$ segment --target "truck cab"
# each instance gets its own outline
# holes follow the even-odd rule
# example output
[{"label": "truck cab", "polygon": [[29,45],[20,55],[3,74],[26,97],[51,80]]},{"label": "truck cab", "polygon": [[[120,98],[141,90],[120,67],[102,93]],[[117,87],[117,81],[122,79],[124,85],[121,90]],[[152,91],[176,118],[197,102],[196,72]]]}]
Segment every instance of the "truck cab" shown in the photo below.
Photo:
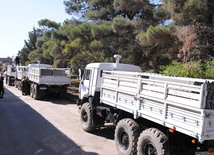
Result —
[{"label": "truck cab", "polygon": [[[81,101],[82,102],[89,97],[92,97],[99,96],[100,92],[100,89],[102,81],[102,74],[104,70],[107,71],[111,71],[116,70],[121,71],[140,72],[141,72],[141,68],[138,66],[127,64],[125,64],[119,63],[119,59],[122,57],[119,55],[115,55],[114,58],[116,58],[116,63],[91,63],[87,65],[84,71],[83,76],[80,83],[79,88],[79,98]],[[78,104],[80,104],[80,101],[78,101]]]},{"label": "truck cab", "polygon": [[28,67],[26,66],[16,66],[16,72],[15,87],[18,88],[20,91],[21,89],[21,80],[25,77],[27,77],[28,69]]},{"label": "truck cab", "polygon": [[28,67],[26,66],[16,66],[16,78],[20,80],[24,77],[27,77]]},{"label": "truck cab", "polygon": [[14,83],[16,76],[16,67],[13,65],[8,65],[7,68],[6,80],[6,84],[9,84],[7,85],[12,86]]}]

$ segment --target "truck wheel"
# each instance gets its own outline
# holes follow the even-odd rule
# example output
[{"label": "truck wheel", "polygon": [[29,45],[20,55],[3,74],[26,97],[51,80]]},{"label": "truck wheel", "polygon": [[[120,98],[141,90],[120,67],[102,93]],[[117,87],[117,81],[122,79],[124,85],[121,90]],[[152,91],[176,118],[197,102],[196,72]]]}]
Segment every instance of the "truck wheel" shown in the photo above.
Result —
[{"label": "truck wheel", "polygon": [[10,77],[8,77],[8,85],[11,86],[12,86],[12,81]]},{"label": "truck wheel", "polygon": [[36,100],[38,100],[42,97],[39,95],[39,91],[38,86],[36,83],[34,86],[34,93],[33,98]]},{"label": "truck wheel", "polygon": [[138,124],[133,120],[129,118],[125,118],[125,119],[120,120],[117,125],[115,131],[115,139],[116,147],[120,155],[132,155],[136,154],[137,150],[137,142],[140,132],[140,128]]},{"label": "truck wheel", "polygon": [[168,139],[166,135],[162,132],[159,130],[155,128],[151,128],[144,130],[141,134],[138,140],[137,154],[140,155],[167,155],[169,154],[167,148]]},{"label": "truck wheel", "polygon": [[81,125],[84,131],[89,132],[93,131],[94,129],[95,131],[95,126],[93,124],[93,117],[91,104],[88,102],[87,102],[82,105],[80,114],[81,116]]},{"label": "truck wheel", "polygon": [[57,92],[57,97],[61,99],[64,99],[66,95],[67,92],[65,88],[61,89]]},{"label": "truck wheel", "polygon": [[30,89],[30,95],[33,99],[34,93],[34,84],[31,84]]},{"label": "truck wheel", "polygon": [[65,98],[67,92],[67,88],[63,88],[60,92],[60,96],[61,98]]},{"label": "truck wheel", "polygon": [[21,90],[21,81],[18,81],[18,90]]},{"label": "truck wheel", "polygon": [[18,86],[18,81],[16,79],[14,82],[15,86],[16,89]]},{"label": "truck wheel", "polygon": [[8,77],[6,76],[5,80],[6,78],[6,84],[8,84]]}]

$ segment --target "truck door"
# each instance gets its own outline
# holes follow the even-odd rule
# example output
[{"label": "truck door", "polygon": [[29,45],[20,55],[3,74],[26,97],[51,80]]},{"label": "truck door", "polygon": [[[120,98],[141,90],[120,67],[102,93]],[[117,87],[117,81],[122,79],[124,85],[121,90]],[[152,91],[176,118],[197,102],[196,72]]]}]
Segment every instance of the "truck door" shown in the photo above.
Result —
[{"label": "truck door", "polygon": [[85,69],[82,80],[81,81],[81,92],[80,90],[81,99],[86,95],[84,94],[89,94],[90,83],[91,75],[92,70],[88,69]]}]

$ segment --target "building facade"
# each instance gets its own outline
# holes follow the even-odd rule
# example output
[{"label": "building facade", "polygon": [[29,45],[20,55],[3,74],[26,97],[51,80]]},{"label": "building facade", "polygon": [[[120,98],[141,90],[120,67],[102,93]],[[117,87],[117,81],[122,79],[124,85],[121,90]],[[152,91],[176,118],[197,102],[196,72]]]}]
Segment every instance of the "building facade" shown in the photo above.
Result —
[{"label": "building facade", "polygon": [[7,68],[7,66],[12,64],[13,62],[12,58],[0,58],[0,73],[5,71]]}]

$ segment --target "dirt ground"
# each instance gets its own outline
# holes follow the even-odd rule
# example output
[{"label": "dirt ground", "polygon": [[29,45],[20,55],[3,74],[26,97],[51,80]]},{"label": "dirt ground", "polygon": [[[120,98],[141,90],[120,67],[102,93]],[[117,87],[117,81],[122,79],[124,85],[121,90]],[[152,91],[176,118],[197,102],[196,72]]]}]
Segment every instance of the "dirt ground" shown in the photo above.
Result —
[{"label": "dirt ground", "polygon": [[0,121],[1,119],[0,128],[0,154],[7,155],[29,155],[33,154],[38,155],[86,155],[117,155],[117,153],[114,142],[114,128],[110,127],[104,128],[97,130],[93,133],[88,133],[83,131],[80,124],[79,110],[75,103],[77,93],[68,95],[67,99],[60,99],[53,95],[41,100],[35,100],[28,96],[22,96],[21,92],[16,88],[5,85],[5,95],[3,99],[0,99]]}]

